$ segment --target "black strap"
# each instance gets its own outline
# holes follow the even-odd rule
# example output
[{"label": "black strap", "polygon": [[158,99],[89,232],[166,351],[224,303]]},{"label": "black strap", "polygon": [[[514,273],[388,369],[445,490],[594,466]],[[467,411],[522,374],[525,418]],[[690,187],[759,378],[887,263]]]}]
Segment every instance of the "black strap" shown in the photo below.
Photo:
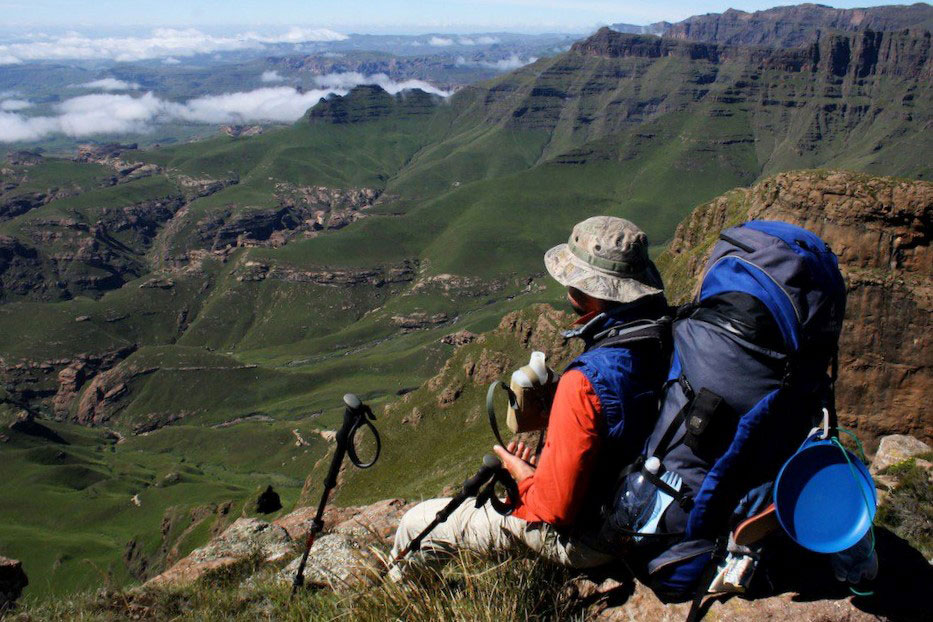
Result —
[{"label": "black strap", "polygon": [[488,421],[496,439],[501,447],[506,448],[507,446],[501,436],[497,422],[497,417],[494,408],[494,399],[496,389],[500,388],[506,392],[509,400],[509,404],[513,409],[517,408],[517,398],[515,394],[507,384],[501,381],[494,381],[488,388],[486,402]]},{"label": "black strap", "polygon": [[671,318],[663,317],[656,320],[637,320],[620,326],[614,327],[596,335],[593,343],[589,349],[608,347],[626,347],[645,342],[655,342],[663,350],[667,349],[670,342],[670,330]]},{"label": "black strap", "polygon": [[685,422],[686,413],[692,401],[688,400],[672,420],[658,444],[653,450],[653,454],[660,457],[665,456],[669,450],[674,437]]},{"label": "black strap", "polygon": [[685,492],[679,491],[671,486],[660,478],[656,473],[653,473],[642,467],[642,475],[659,489],[667,494],[677,501],[679,505],[687,512],[692,506],[693,502],[691,498],[687,496]]},{"label": "black strap", "polygon": [[722,232],[719,237],[722,240],[748,253],[753,253],[756,249],[751,246],[732,237]]},{"label": "black strap", "polygon": [[831,363],[831,371],[827,404],[827,410],[829,418],[828,424],[831,435],[838,436],[838,417],[836,409],[835,396],[835,386],[838,375],[838,343],[834,350]]},{"label": "black strap", "polygon": [[707,594],[711,583],[715,576],[718,569],[719,564],[725,556],[727,544],[726,540],[720,538],[713,553],[712,557],[699,581],[686,621],[687,622],[697,622],[703,618],[706,612],[701,612],[701,606],[704,598]]}]

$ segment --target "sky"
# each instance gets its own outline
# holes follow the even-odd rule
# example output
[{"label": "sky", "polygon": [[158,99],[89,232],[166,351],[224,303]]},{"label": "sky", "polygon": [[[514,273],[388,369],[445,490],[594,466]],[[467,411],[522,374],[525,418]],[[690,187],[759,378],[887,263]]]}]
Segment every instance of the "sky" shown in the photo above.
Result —
[{"label": "sky", "polygon": [[[793,2],[744,0],[664,0],[653,2],[641,0],[454,0],[411,1],[407,0],[261,0],[0,0],[0,27],[6,30],[25,28],[64,28],[82,31],[124,27],[150,28],[156,26],[219,28],[231,27],[250,28],[293,26],[330,29],[341,33],[418,34],[429,32],[459,33],[496,31],[531,32],[587,32],[601,25],[620,22],[646,24],[662,20],[675,21],[697,14],[723,11],[730,7],[748,11],[759,10]],[[824,0],[820,3],[842,9],[894,3],[859,0]]]}]

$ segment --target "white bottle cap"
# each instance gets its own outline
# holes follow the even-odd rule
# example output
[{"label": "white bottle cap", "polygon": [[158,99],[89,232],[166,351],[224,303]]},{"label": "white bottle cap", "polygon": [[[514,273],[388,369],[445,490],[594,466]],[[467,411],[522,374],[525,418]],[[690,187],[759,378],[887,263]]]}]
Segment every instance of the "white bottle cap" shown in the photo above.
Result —
[{"label": "white bottle cap", "polygon": [[511,377],[511,381],[512,385],[523,388],[528,388],[532,387],[532,382],[524,372],[521,368],[515,371],[514,371]]},{"label": "white bottle cap", "polygon": [[546,355],[542,352],[538,351],[533,351],[530,358],[529,365],[534,372],[538,377],[538,383],[544,383],[547,379]]},{"label": "white bottle cap", "polygon": [[645,469],[649,472],[653,474],[657,474],[659,470],[661,465],[660,461],[657,457],[653,456],[646,460],[645,465]]}]

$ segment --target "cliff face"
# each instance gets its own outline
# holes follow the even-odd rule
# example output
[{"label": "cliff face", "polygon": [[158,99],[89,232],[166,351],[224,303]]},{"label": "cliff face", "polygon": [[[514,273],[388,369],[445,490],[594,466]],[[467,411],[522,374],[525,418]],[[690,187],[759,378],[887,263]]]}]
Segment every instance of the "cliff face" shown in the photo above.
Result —
[{"label": "cliff face", "polygon": [[928,79],[933,73],[930,56],[931,36],[929,31],[899,32],[863,31],[851,34],[845,33],[827,34],[800,48],[782,50],[753,45],[709,42],[698,42],[693,40],[620,33],[604,27],[592,36],[573,45],[570,52],[604,58],[678,58],[706,61],[716,66],[729,62],[747,63],[750,70],[762,71],[772,69],[790,72],[803,72],[839,77],[851,76],[857,78],[882,75],[889,75],[914,79]]},{"label": "cliff face", "polygon": [[487,88],[467,87],[451,99],[456,106],[473,96],[487,123],[550,133],[552,138],[543,155],[563,164],[583,164],[599,159],[623,161],[647,158],[665,141],[675,140],[678,148],[693,152],[683,156],[687,168],[711,162],[710,153],[730,171],[751,171],[750,175],[733,180],[733,185],[744,185],[761,176],[795,168],[833,167],[919,177],[929,175],[921,163],[931,158],[909,155],[918,150],[929,155],[929,147],[921,138],[929,123],[933,64],[930,32],[862,32],[825,34],[807,46],[792,49],[690,41],[615,32],[605,27],[585,40],[577,42],[568,53],[544,60],[490,83]]},{"label": "cliff face", "polygon": [[432,113],[442,98],[417,89],[405,91],[392,95],[377,85],[362,85],[354,88],[346,96],[335,96],[323,99],[307,113],[306,119],[312,123],[350,124],[376,120],[392,115],[402,119],[423,117]]},{"label": "cliff face", "polygon": [[838,255],[848,288],[847,314],[840,345],[841,358],[838,405],[843,424],[857,429],[864,440],[888,434],[909,434],[929,442],[933,437],[933,421],[927,407],[933,391],[933,253],[929,247],[933,230],[933,184],[837,172],[808,171],[780,174],[748,189],[736,190],[699,208],[679,226],[670,248],[660,260],[673,299],[684,301],[699,278],[710,249],[721,229],[751,218],[788,221],[808,228],[824,238]]},{"label": "cliff face", "polygon": [[672,25],[664,32],[664,36],[673,39],[716,43],[794,47],[808,44],[820,36],[820,32],[829,30],[850,31],[872,30],[877,31],[889,31],[916,28],[929,28],[933,21],[933,8],[929,4],[917,3],[910,6],[890,6],[850,9],[836,9],[822,5],[812,4],[778,7],[752,13],[730,9],[721,14],[698,15]]}]

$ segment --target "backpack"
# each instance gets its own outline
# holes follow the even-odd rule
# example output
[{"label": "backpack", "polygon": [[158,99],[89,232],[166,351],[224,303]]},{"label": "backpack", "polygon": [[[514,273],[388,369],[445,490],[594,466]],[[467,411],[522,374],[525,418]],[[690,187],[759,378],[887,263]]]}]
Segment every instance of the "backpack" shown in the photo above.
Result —
[{"label": "backpack", "polygon": [[[770,502],[772,485],[782,464],[793,454],[826,407],[834,418],[832,388],[835,377],[837,347],[845,309],[845,285],[834,253],[816,234],[784,222],[751,221],[723,232],[713,249],[696,300],[678,309],[670,329],[673,348],[670,370],[661,393],[658,418],[638,460],[622,471],[620,482],[637,470],[673,499],[656,522],[654,537],[637,538],[634,560],[641,561],[648,583],[663,599],[682,599],[707,588],[701,581],[734,526]],[[642,465],[652,455],[661,461],[661,470],[653,475]],[[680,480],[676,489],[669,485],[665,472]],[[612,518],[612,504],[603,511]]]}]

